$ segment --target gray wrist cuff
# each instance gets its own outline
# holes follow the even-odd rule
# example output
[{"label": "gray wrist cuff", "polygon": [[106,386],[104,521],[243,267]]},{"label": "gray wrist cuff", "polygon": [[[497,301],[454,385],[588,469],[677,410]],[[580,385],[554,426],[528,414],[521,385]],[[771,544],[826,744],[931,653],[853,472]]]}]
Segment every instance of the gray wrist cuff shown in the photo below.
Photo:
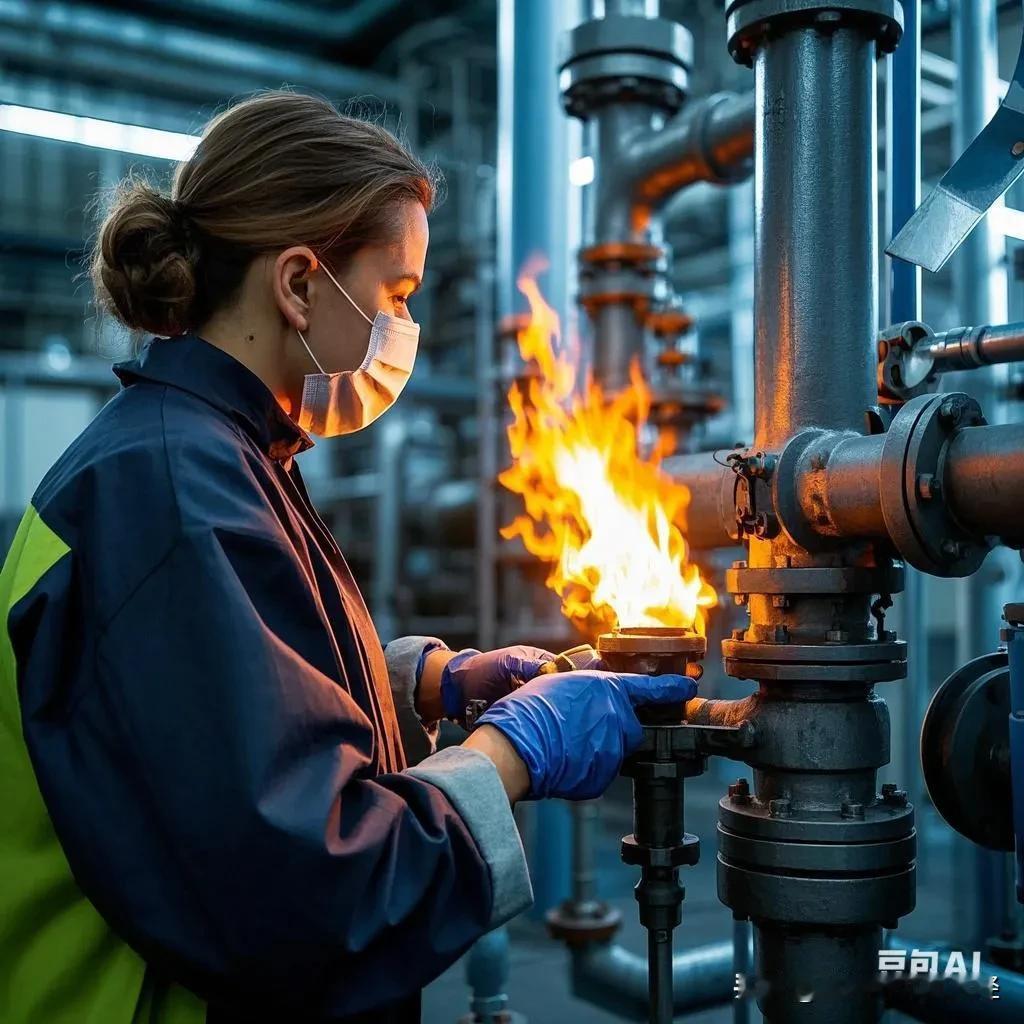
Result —
[{"label": "gray wrist cuff", "polygon": [[439,729],[438,722],[423,722],[415,707],[417,683],[416,670],[423,651],[429,647],[447,649],[446,645],[438,638],[421,636],[406,636],[391,641],[384,649],[390,684],[407,763],[414,764],[433,753],[436,748]]},{"label": "gray wrist cuff", "polygon": [[492,904],[488,928],[496,928],[532,904],[533,894],[524,851],[508,798],[493,762],[481,752],[456,745],[447,748],[429,757],[416,767],[407,770],[409,774],[434,785],[444,793],[465,823],[489,869],[492,886]]}]

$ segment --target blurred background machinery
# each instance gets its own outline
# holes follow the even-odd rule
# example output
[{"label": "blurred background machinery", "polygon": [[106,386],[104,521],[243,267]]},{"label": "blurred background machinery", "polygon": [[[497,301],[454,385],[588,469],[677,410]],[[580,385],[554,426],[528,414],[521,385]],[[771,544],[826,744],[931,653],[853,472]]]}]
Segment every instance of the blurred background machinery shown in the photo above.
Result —
[{"label": "blurred background machinery", "polygon": [[[413,5],[386,0],[214,0],[0,1],[0,540],[5,546],[39,477],[114,390],[109,366],[136,342],[93,313],[81,262],[108,188],[132,168],[165,182],[204,121],[231,98],[281,84],[312,90],[397,128],[445,173],[448,195],[432,218],[428,274],[412,310],[423,325],[421,357],[401,403],[367,435],[322,442],[302,458],[310,488],[366,592],[382,640],[407,633],[439,634],[453,646],[531,642],[561,650],[579,642],[543,583],[546,567],[498,532],[517,505],[494,481],[506,462],[506,393],[524,371],[513,341],[525,305],[515,278],[534,257],[543,256],[542,289],[598,379],[611,389],[626,383],[631,356],[638,356],[653,393],[653,421],[676,428],[677,446],[667,465],[686,479],[699,453],[728,451],[755,439],[754,77],[727,50],[725,8],[769,6],[704,0],[427,0]],[[890,807],[914,806],[918,900],[889,947],[977,951],[1008,980],[1021,968],[1024,926],[1014,888],[1009,778],[1014,681],[1024,581],[1017,553],[997,546],[966,579],[927,576],[913,558],[885,623],[907,641],[904,683],[883,684],[891,721],[888,762],[869,766]],[[1024,316],[1024,186],[1017,182],[949,261],[917,290],[915,272],[880,253],[920,200],[900,166],[920,159],[921,194],[929,192],[988,121],[1010,87],[1023,27],[1019,0],[925,0],[901,5],[921,43],[877,61],[877,81],[849,98],[882,109],[877,234],[879,316],[870,329],[888,329],[879,366],[880,406],[930,407],[925,381],[940,377],[940,391],[968,393],[993,425],[1024,419],[1024,373],[1019,362]],[[486,941],[467,958],[471,992],[458,965],[427,990],[424,1019],[499,1021],[513,1009],[538,1021],[646,1019],[646,945],[630,891],[639,869],[619,861],[619,838],[633,827],[630,785],[625,778],[597,805],[524,807],[519,811],[537,893],[536,913]],[[686,869],[687,900],[672,967],[677,1011],[700,1023],[757,1020],[752,999],[732,1000],[735,973],[750,974],[749,893],[733,896],[734,921],[716,896],[714,856]],[[711,516],[692,526],[701,565],[726,603],[711,613],[701,696],[734,701],[750,692],[713,654],[747,624],[747,581]],[[686,787],[686,827],[712,849],[724,786],[740,844],[751,789],[717,756]],[[981,485],[969,466],[996,466],[1017,435],[986,434],[983,449],[971,449],[969,426],[958,443],[976,517],[1006,518],[998,472]],[[565,902],[590,922],[590,938],[568,955],[547,934],[542,917]],[[993,1000],[986,1015],[895,997],[887,1018],[1008,1020]],[[810,387],[842,404],[846,367],[815,366]],[[784,845],[801,831],[780,812],[771,837]],[[796,156],[776,153],[776,172],[807,173]],[[781,60],[764,73],[794,74],[785,87],[795,96],[802,79]],[[945,442],[937,406],[929,443]],[[720,479],[714,472],[695,479],[703,494]]]}]

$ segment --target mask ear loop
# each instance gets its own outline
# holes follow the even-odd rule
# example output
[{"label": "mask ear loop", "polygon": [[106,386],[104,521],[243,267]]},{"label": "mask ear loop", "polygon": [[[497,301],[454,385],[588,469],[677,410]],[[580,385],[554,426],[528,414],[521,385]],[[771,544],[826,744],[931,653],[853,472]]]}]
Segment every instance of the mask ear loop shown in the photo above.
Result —
[{"label": "mask ear loop", "polygon": [[322,268],[329,278],[341,292],[362,317],[372,326],[374,322],[370,317],[368,317],[358,304],[357,305],[348,293],[333,276],[325,264]]},{"label": "mask ear loop", "polygon": [[[296,332],[312,361],[316,366],[320,373],[325,374],[326,372],[313,353],[302,332],[296,328]],[[314,254],[310,259],[309,273],[315,272],[319,266],[319,262]]]}]

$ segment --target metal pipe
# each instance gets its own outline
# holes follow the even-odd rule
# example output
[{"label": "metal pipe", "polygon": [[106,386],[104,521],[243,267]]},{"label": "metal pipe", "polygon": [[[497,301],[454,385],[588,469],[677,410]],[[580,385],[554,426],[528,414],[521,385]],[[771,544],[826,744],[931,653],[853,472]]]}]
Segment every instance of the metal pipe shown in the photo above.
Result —
[{"label": "metal pipe", "polygon": [[[1014,545],[1024,544],[1024,524],[1020,512],[1024,504],[1024,424],[1011,424],[964,428],[955,435],[949,446],[943,485],[952,514],[964,528],[979,536],[994,536]],[[990,648],[995,640],[994,634],[986,639]]]},{"label": "metal pipe", "polygon": [[[500,112],[498,190],[499,318],[521,309],[521,299],[515,289],[516,276],[529,259],[541,254],[549,264],[543,285],[549,302],[566,323],[570,256],[565,214],[574,198],[568,179],[568,139],[552,70],[557,64],[560,36],[573,17],[575,3],[552,4],[545,0],[501,0],[499,7],[499,108]],[[563,801],[542,801],[523,809],[529,816],[527,843],[535,898],[532,914],[539,917],[568,896],[570,843],[568,807]],[[515,580],[514,592],[524,593],[523,581]],[[516,608],[501,609],[511,617]]]},{"label": "metal pipe", "polygon": [[735,537],[736,520],[733,499],[736,478],[733,472],[719,461],[720,456],[712,452],[669,457],[662,463],[664,471],[688,488],[690,499],[686,517],[686,536],[691,549],[704,550],[735,546],[738,542]]},{"label": "metal pipe", "polygon": [[320,7],[307,8],[278,0],[175,0],[165,6],[176,16],[180,16],[180,9],[185,6],[207,17],[213,16],[228,20],[235,26],[247,23],[261,29],[272,31],[277,36],[295,36],[319,42],[350,42],[353,37],[385,19],[400,5],[400,0],[356,0],[347,4],[342,10]]},{"label": "metal pipe", "polygon": [[[809,437],[850,438],[867,430],[866,411],[876,403],[877,265],[877,176],[876,55],[899,39],[899,5],[847,3],[836,9],[818,3],[735,0],[727,8],[732,53],[755,67],[757,106],[755,158],[755,447],[780,460],[750,459],[742,500],[751,523],[747,558],[730,569],[727,586],[749,609],[749,626],[722,643],[728,673],[761,684],[749,719],[758,737],[754,753],[743,758],[753,767],[754,795],[731,794],[720,803],[718,878],[722,901],[753,923],[758,1002],[768,1020],[852,1024],[877,1019],[881,999],[873,988],[882,923],[909,912],[913,904],[913,829],[905,799],[897,817],[887,819],[886,868],[871,866],[853,882],[851,864],[864,851],[876,799],[878,769],[889,761],[889,722],[885,704],[871,689],[871,678],[895,678],[903,672],[897,653],[876,642],[867,587],[852,582],[866,545],[818,546],[805,530],[783,529],[802,497],[791,465]],[[869,671],[848,667],[855,656],[846,646],[878,660]],[[884,564],[864,566],[871,583],[887,583]],[[825,821],[843,822],[843,842]]]},{"label": "metal pipe", "polygon": [[[875,50],[869,35],[847,27],[827,37],[812,29],[787,32],[758,49],[755,63],[758,123],[755,186],[755,444],[770,451],[805,427],[863,430],[864,412],[876,399],[876,357],[870,341],[877,331],[876,208]],[[839,371],[843,374],[841,387],[822,386]],[[827,183],[822,177],[822,167],[830,169]]]},{"label": "metal pipe", "polygon": [[[952,57],[958,68],[952,144],[957,155],[965,151],[998,107],[998,14],[996,0],[957,0],[952,6]],[[986,324],[1006,318],[995,288],[996,261],[1002,256],[988,217],[983,218],[955,255],[953,265],[954,289],[960,320],[968,324]],[[959,626],[955,636],[957,662],[962,664],[991,650],[1001,621],[1002,593],[990,564],[956,585],[956,603]],[[1002,887],[999,880],[1007,856],[957,843],[954,866],[959,877],[974,879],[958,891],[973,896],[973,905],[961,909],[961,917],[969,917],[968,933],[973,939],[973,948],[981,948],[989,936],[997,933],[1001,919]],[[992,420],[997,389],[994,370],[987,370],[953,382],[951,387],[971,393]]]},{"label": "metal pipe", "polygon": [[[826,525],[819,517],[816,499],[827,517],[827,531],[832,535],[853,538],[888,538],[889,534],[883,516],[881,498],[881,478],[883,435],[843,437],[829,454],[825,468],[825,486],[821,489],[805,485],[803,479],[797,482],[797,494],[805,520],[825,533]],[[807,467],[808,477],[814,469]]]},{"label": "metal pipe", "polygon": [[[33,37],[42,33],[55,39],[107,48],[113,45],[128,54],[144,54],[159,61],[256,77],[254,85],[288,81],[313,85],[337,96],[370,94],[400,103],[408,99],[407,91],[401,84],[385,76],[315,60],[279,49],[248,43],[244,46],[215,36],[81,4],[24,0],[0,0],[0,28],[21,30]],[[116,60],[107,66],[115,76],[120,70],[120,62]],[[187,78],[181,77],[178,81],[188,89]],[[60,48],[55,53],[60,63]]]},{"label": "metal pipe", "polygon": [[[573,995],[618,1014],[636,1020],[647,1020],[649,1011],[647,958],[628,951],[615,942],[572,948]],[[707,945],[674,955],[671,964],[673,1000],[672,1012],[676,1015],[726,1003],[734,996],[735,975],[732,940]]]},{"label": "metal pipe", "polygon": [[755,94],[738,95],[720,93],[691,103],[665,127],[622,140],[626,144],[616,151],[617,160],[609,167],[612,179],[606,193],[606,203],[615,205],[630,204],[634,209],[630,219],[633,226],[644,219],[637,214],[636,206],[648,212],[659,207],[671,195],[697,182],[732,183],[748,177],[753,168]]},{"label": "metal pipe", "polygon": [[972,370],[991,365],[1024,361],[1024,322],[1002,325],[987,325],[975,328],[962,327],[936,334],[927,344],[918,349],[921,355],[933,359],[939,372]]},{"label": "metal pipe", "polygon": [[495,266],[488,249],[496,235],[495,220],[497,201],[496,176],[492,173],[480,173],[475,197],[478,246],[476,266],[476,298],[474,319],[478,446],[476,513],[476,591],[477,641],[481,650],[488,651],[497,647],[497,547],[498,533],[496,480],[499,469],[500,417],[495,351]]},{"label": "metal pipe", "polygon": [[[752,940],[750,922],[743,919],[734,919],[733,926],[733,955],[735,975],[738,983],[748,977],[750,969],[750,952]],[[749,1024],[750,1014],[749,1000],[737,997],[734,1001],[733,1016],[733,1024]]]},{"label": "metal pipe", "polygon": [[[918,979],[889,983],[883,988],[886,1006],[928,1024],[961,1024],[966,1021],[976,1024],[1005,1024],[1009,1021],[1024,1019],[1024,976],[982,960],[978,982],[962,983],[955,981],[934,982]],[[923,948],[945,954],[944,950],[892,936],[887,939],[887,948],[908,950]],[[994,992],[988,987],[992,978],[997,978],[998,989]]]}]

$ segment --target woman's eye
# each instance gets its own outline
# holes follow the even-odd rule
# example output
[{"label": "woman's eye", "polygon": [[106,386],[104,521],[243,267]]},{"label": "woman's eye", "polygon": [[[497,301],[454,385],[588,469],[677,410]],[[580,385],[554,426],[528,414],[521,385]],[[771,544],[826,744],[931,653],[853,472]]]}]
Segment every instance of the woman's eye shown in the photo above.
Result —
[{"label": "woman's eye", "polygon": [[408,300],[407,296],[395,295],[392,300],[395,305],[401,306],[405,306]]}]

